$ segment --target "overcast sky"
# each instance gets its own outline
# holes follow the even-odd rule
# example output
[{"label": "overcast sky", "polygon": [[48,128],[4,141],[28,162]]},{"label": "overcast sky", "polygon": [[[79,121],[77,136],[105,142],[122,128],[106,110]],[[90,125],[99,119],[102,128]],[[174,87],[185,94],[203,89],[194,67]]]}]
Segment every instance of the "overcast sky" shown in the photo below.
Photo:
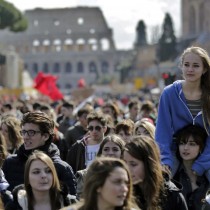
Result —
[{"label": "overcast sky", "polygon": [[149,41],[151,41],[151,33],[152,29],[156,26],[160,26],[160,30],[166,12],[169,12],[171,14],[174,24],[175,33],[179,38],[181,29],[180,22],[181,16],[180,4],[181,0],[111,0],[47,0],[7,0],[15,5],[19,9],[22,11],[29,9],[33,9],[37,7],[46,8],[60,8],[65,7],[88,6],[96,6],[100,7],[104,15],[109,27],[113,29],[114,40],[118,49],[127,49],[132,48],[135,41],[136,33],[136,28],[138,21],[142,19],[145,23],[147,27],[147,32]]}]

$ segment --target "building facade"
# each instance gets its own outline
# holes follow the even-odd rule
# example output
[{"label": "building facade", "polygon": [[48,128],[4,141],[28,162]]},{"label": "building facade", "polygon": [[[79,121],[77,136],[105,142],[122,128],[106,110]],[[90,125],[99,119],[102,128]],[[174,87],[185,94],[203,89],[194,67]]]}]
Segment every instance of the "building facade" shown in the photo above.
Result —
[{"label": "building facade", "polygon": [[210,15],[209,17],[210,11],[210,1],[208,0],[182,0],[181,2],[182,20],[181,18],[182,24],[182,37],[185,38],[190,37],[194,37],[198,36],[203,32],[210,32]]},{"label": "building facade", "polygon": [[12,45],[22,58],[24,62],[25,69],[29,72],[33,79],[39,71],[56,75],[59,77],[57,84],[64,93],[72,88],[77,87],[77,81],[81,78],[85,79],[87,84],[92,84],[99,80],[102,80],[104,77],[110,79],[110,78],[119,79],[119,71],[117,71],[117,67],[121,61],[129,55],[129,52],[116,50],[112,30],[108,25],[102,12],[99,7],[77,7],[73,8],[53,9],[43,9],[39,8],[32,10],[28,10],[24,13],[28,20],[28,28],[25,32],[17,33],[12,33],[6,30],[2,31],[0,34],[0,39],[8,46]]}]

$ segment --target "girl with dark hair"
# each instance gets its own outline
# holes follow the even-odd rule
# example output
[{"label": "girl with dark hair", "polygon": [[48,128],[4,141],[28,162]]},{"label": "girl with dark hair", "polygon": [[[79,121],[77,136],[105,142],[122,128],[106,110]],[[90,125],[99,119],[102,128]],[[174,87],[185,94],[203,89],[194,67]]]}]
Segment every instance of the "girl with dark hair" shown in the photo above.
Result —
[{"label": "girl with dark hair", "polygon": [[163,91],[160,98],[156,127],[155,138],[160,148],[162,160],[162,164],[173,172],[173,175],[177,169],[177,164],[175,156],[176,144],[174,140],[174,136],[177,131],[190,124],[196,124],[204,128],[208,134],[206,145],[203,151],[193,164],[192,169],[196,175],[202,175],[207,171],[207,176],[210,182],[210,135],[209,137],[210,129],[210,99],[209,95],[210,91],[210,59],[207,51],[199,47],[192,46],[184,50],[184,51],[180,59],[180,65],[184,79],[175,81],[174,83],[166,87]]},{"label": "girl with dark hair", "polygon": [[92,209],[97,210],[103,210],[107,209],[114,210],[130,210],[134,208],[137,209],[139,208],[136,206],[132,196],[132,184],[130,175],[129,170],[126,165],[122,160],[116,158],[106,157],[97,157],[92,163],[89,167],[86,177],[85,182],[83,194],[83,199],[79,203],[64,209],[67,210],[88,210]]},{"label": "girl with dark hair", "polygon": [[[109,157],[122,158],[123,153],[125,145],[125,142],[118,136],[114,134],[110,135],[105,137],[100,145],[97,155],[98,157],[101,156]],[[83,190],[83,189],[85,177],[87,173],[88,168],[85,169],[77,171],[76,175],[77,181],[77,197],[79,200]]]},{"label": "girl with dark hair", "polygon": [[180,164],[178,169],[174,177],[174,179],[181,183],[183,187],[183,194],[186,200],[189,210],[200,210],[203,204],[202,201],[204,199],[209,188],[209,183],[205,175],[201,176],[196,176],[191,169],[193,164],[202,152],[205,147],[205,144],[207,135],[205,130],[201,127],[197,125],[188,125],[179,131],[176,136],[177,144],[177,150],[176,154],[178,159],[180,160]]},{"label": "girl with dark hair", "polygon": [[136,200],[140,208],[144,210],[175,210],[179,209],[182,210],[186,210],[187,208],[185,201],[180,189],[173,183],[169,180],[168,174],[163,173],[162,168],[160,161],[160,154],[159,149],[156,143],[150,137],[141,135],[133,138],[131,142],[126,144],[124,154],[124,159],[128,166],[129,167],[132,178]]},{"label": "girl with dark hair", "polygon": [[120,136],[116,135],[117,134],[113,134],[105,137],[100,145],[97,155],[98,156],[104,156],[111,157],[122,158],[123,153],[125,145],[125,143]]}]

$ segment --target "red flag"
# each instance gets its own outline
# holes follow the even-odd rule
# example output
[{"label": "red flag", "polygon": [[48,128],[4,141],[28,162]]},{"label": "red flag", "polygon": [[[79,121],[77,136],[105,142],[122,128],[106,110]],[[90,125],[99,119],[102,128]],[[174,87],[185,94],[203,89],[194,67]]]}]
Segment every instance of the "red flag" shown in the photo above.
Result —
[{"label": "red flag", "polygon": [[86,86],[86,83],[84,78],[80,78],[77,82],[77,86],[80,88],[82,88]]},{"label": "red flag", "polygon": [[63,94],[61,93],[56,85],[57,77],[53,75],[49,74],[44,74],[43,72],[39,72],[35,79],[34,80],[35,83],[34,88],[38,90],[41,93],[48,96],[53,100],[55,101],[58,100],[63,99]]}]

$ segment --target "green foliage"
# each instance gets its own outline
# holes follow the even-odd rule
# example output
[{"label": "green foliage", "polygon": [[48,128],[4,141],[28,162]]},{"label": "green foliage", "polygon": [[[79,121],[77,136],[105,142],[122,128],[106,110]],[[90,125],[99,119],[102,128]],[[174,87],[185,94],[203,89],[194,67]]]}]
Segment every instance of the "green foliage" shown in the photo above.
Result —
[{"label": "green foliage", "polygon": [[0,0],[0,29],[4,29],[9,28],[10,31],[16,32],[23,31],[27,29],[27,21],[23,14],[12,4],[6,1],[2,0]]},{"label": "green foliage", "polygon": [[172,59],[176,56],[177,52],[176,51],[176,38],[174,32],[172,19],[169,13],[166,13],[164,20],[163,27],[162,25],[163,32],[161,37],[159,40],[158,50],[157,55],[160,61],[166,61]]},{"label": "green foliage", "polygon": [[137,47],[145,45],[147,44],[146,27],[145,24],[143,20],[140,20],[138,23],[137,27],[136,28],[136,33],[137,35],[136,46],[139,46]]}]

